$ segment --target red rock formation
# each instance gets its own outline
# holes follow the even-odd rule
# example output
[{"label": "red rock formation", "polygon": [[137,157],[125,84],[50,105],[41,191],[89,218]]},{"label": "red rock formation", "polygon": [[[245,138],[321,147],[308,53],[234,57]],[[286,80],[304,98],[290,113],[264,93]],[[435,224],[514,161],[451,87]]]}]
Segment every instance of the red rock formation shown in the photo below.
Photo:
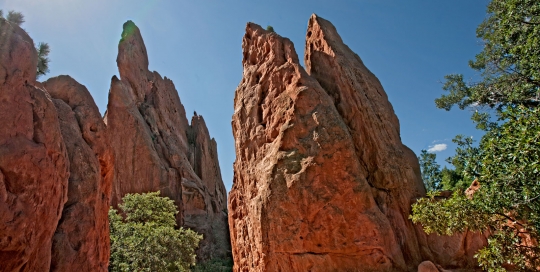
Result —
[{"label": "red rock formation", "polygon": [[411,209],[411,204],[415,198],[425,195],[425,190],[421,178],[418,162],[414,153],[401,143],[399,122],[379,80],[365,67],[360,58],[345,45],[334,27],[331,23],[313,14],[309,21],[307,34],[305,58],[306,70],[319,81],[321,85],[332,98],[335,105],[346,124],[354,140],[356,155],[361,161],[374,197],[380,209],[389,219],[406,261],[418,263],[422,259],[413,223],[408,219]]},{"label": "red rock formation", "polygon": [[172,81],[148,70],[148,59],[145,46],[139,30],[132,21],[128,21],[124,26],[117,61],[121,80],[113,76],[109,97],[109,102],[105,119],[113,150],[115,154],[113,192],[111,201],[113,206],[117,205],[125,194],[158,191],[174,200],[180,211],[176,218],[179,224],[192,228],[205,236],[197,255],[203,259],[226,253],[226,249],[216,252],[216,241],[227,235],[226,226],[219,226],[226,218],[224,211],[226,194],[219,170],[215,141],[211,140],[202,117],[194,116],[190,127],[184,108]]},{"label": "red rock formation", "polygon": [[100,113],[93,99],[87,89],[69,76],[61,76],[50,79],[43,83],[44,88],[50,93],[59,114],[60,128],[69,155],[70,165],[70,173],[68,191],[68,200],[65,205],[59,225],[53,238],[51,271],[108,271],[109,256],[110,248],[108,219],[109,201],[113,176],[112,169],[112,154],[109,148],[109,143],[105,130],[105,126]]},{"label": "red rock formation", "polygon": [[401,143],[399,122],[378,79],[365,67],[360,58],[345,45],[331,22],[313,15],[309,21],[305,53],[306,73],[300,65],[292,43],[276,34],[267,32],[252,23],[248,24],[243,41],[243,56],[244,76],[236,91],[233,124],[237,155],[233,188],[229,197],[229,222],[236,271],[415,271],[423,260],[431,260],[444,266],[465,267],[476,265],[473,256],[477,249],[485,244],[485,238],[478,234],[460,234],[450,237],[428,236],[408,219],[412,202],[426,195],[415,153]]},{"label": "red rock formation", "polygon": [[52,238],[62,214],[64,204],[67,200],[69,169],[68,155],[62,137],[56,109],[47,92],[34,86],[36,77],[37,53],[32,40],[25,31],[0,18],[0,194],[0,271],[48,271],[50,267]]},{"label": "red rock formation", "polygon": [[243,41],[243,55],[244,77],[236,91],[233,121],[233,132],[236,142],[237,159],[234,165],[235,174],[233,187],[229,197],[229,224],[236,271],[354,271],[360,267],[365,271],[391,271],[405,268],[405,263],[389,221],[381,211],[373,197],[366,170],[357,157],[353,138],[334,105],[333,99],[322,89],[318,82],[308,75],[300,65],[292,43],[276,34],[265,31],[260,26],[248,23]]},{"label": "red rock formation", "polygon": [[444,266],[459,267],[467,267],[476,265],[474,255],[477,250],[485,245],[487,239],[481,234],[465,233],[447,237],[434,235],[426,236],[419,226],[414,226],[408,218],[411,211],[411,204],[416,198],[425,196],[425,190],[422,182],[417,158],[412,151],[401,143],[399,131],[399,122],[378,79],[366,68],[360,58],[345,45],[333,25],[328,21],[314,15],[310,19],[307,32],[305,56],[306,69],[321,85],[334,100],[335,105],[346,124],[354,140],[356,153],[365,167],[373,195],[379,207],[389,219],[407,264],[416,264],[425,259],[433,260]]}]

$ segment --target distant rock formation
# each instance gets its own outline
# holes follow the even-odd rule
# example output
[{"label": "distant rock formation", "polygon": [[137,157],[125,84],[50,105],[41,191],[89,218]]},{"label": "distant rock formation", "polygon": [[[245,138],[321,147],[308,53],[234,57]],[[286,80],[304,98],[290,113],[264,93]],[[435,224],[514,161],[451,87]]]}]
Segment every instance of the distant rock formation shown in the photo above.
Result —
[{"label": "distant rock formation", "polygon": [[126,193],[137,193],[161,190],[162,195],[172,198],[179,207],[178,223],[204,234],[198,253],[200,260],[226,256],[231,253],[226,211],[226,192],[220,171],[215,140],[210,138],[204,119],[196,114],[189,123],[172,81],[148,70],[148,60],[144,43],[137,27],[131,22],[125,23],[117,61],[122,80],[113,77],[108,108],[104,121],[88,90],[69,76],[59,76],[42,83],[36,82],[37,53],[32,40],[24,30],[0,18],[0,271],[107,271],[110,252],[108,217],[109,204],[117,206]]},{"label": "distant rock formation", "polygon": [[236,156],[234,183],[229,198],[229,223],[236,271],[416,271],[421,261],[430,260],[443,266],[470,267],[475,265],[474,252],[485,244],[484,236],[469,233],[449,237],[428,236],[408,219],[412,202],[426,195],[415,153],[401,143],[399,122],[378,79],[364,66],[360,58],[345,45],[331,23],[313,14],[308,25],[305,55],[306,72],[300,65],[293,45],[289,40],[264,30],[258,25],[248,23],[243,41],[243,58],[244,76],[236,91],[234,104],[233,131],[236,143]]},{"label": "distant rock formation", "polygon": [[229,246],[226,222],[226,192],[221,176],[218,160],[216,143],[210,137],[202,116],[194,115],[190,126],[185,111],[172,81],[148,70],[148,59],[145,45],[139,30],[133,22],[129,21],[124,24],[117,62],[121,80],[113,76],[105,120],[115,158],[112,205],[117,206],[125,194],[158,191],[174,200],[180,211],[177,217],[178,224],[191,228],[205,235],[197,254],[200,259],[207,259],[226,254]]},{"label": "distant rock formation", "polygon": [[109,144],[104,123],[98,108],[87,89],[69,76],[59,76],[46,81],[42,84],[51,96],[58,112],[61,132],[68,151],[70,164],[70,173],[68,191],[68,200],[64,206],[60,222],[53,238],[51,271],[108,271],[110,249],[108,217],[109,203],[113,174],[112,169],[113,157]]},{"label": "distant rock formation", "polygon": [[37,59],[37,53],[32,40],[24,30],[0,18],[0,228],[0,271],[48,271],[50,267],[52,239],[62,214],[63,207],[68,198],[69,158],[63,139],[56,109],[48,93],[44,90],[35,86]]}]

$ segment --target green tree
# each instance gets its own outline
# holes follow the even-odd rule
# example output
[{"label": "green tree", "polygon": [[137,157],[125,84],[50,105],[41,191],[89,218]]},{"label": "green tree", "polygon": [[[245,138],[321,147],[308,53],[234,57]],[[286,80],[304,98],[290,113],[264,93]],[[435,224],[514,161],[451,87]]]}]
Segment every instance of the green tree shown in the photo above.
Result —
[{"label": "green tree", "polygon": [[266,29],[267,31],[275,33],[275,31],[273,27],[269,25],[266,27]]},{"label": "green tree", "polygon": [[195,264],[195,250],[203,236],[191,230],[181,228],[177,230],[175,216],[178,212],[173,201],[168,198],[159,196],[159,191],[145,194],[127,194],[123,199],[123,204],[118,205],[125,215],[125,220],[112,207],[109,212],[111,244],[111,254],[109,271],[189,271],[191,266]]},{"label": "green tree", "polygon": [[233,262],[232,258],[216,258],[196,265],[193,270],[195,272],[232,272],[233,270]]},{"label": "green tree", "polygon": [[[22,13],[11,10],[10,12],[9,10],[6,20],[17,25],[18,26],[20,26],[25,22],[24,17]],[[3,15],[3,12],[0,11],[0,15]]]},{"label": "green tree", "polygon": [[428,192],[440,190],[442,187],[442,176],[440,168],[440,165],[437,164],[435,160],[437,155],[433,153],[429,153],[425,150],[422,150],[420,156],[418,157],[421,169],[422,179],[426,188]]},{"label": "green tree", "polygon": [[39,77],[48,73],[49,71],[49,63],[50,61],[48,57],[50,50],[49,45],[46,43],[41,42],[38,45],[36,49],[38,53],[37,75],[37,77]]},{"label": "green tree", "polygon": [[[38,55],[37,73],[36,78],[38,78],[43,75],[47,74],[49,71],[49,64],[50,60],[48,56],[50,52],[50,46],[46,43],[40,42],[36,48]],[[0,10],[0,17],[5,19],[9,22],[15,24],[20,27],[25,21],[23,13],[17,12],[12,10],[8,12],[6,19],[3,15],[3,10]]]},{"label": "green tree", "polygon": [[501,115],[502,124],[488,129],[478,147],[469,146],[469,141],[461,142],[462,148],[469,151],[456,154],[461,161],[470,162],[463,170],[463,176],[471,180],[475,178],[482,185],[470,200],[459,190],[448,200],[437,201],[432,197],[419,200],[413,207],[412,222],[423,224],[426,233],[435,233],[448,235],[466,230],[481,231],[489,229],[494,234],[490,239],[487,247],[479,251],[477,255],[479,263],[488,271],[503,271],[501,267],[506,264],[514,265],[521,271],[535,271],[540,265],[540,248],[533,243],[527,243],[528,239],[537,240],[540,225],[540,108],[531,109],[521,106],[507,108]]},{"label": "green tree", "polygon": [[447,75],[443,89],[449,93],[436,100],[436,106],[448,110],[454,105],[458,105],[462,109],[474,104],[500,108],[505,106],[518,104],[533,107],[539,105],[540,71],[540,61],[538,57],[540,53],[540,3],[536,0],[492,0],[487,8],[488,16],[477,29],[477,35],[484,43],[483,50],[469,64],[471,68],[481,73],[481,82],[465,82],[463,75],[459,74]]},{"label": "green tree", "polygon": [[[448,160],[456,167],[443,175],[443,187],[453,187],[457,189],[450,199],[438,201],[433,197],[435,193],[413,205],[412,221],[421,223],[427,233],[451,234],[469,229],[475,231],[489,230],[492,234],[486,247],[480,250],[476,255],[481,266],[488,271],[504,271],[506,266],[521,271],[536,271],[540,265],[540,248],[533,241],[537,240],[540,223],[540,119],[538,101],[540,86],[540,2],[531,0],[493,0],[488,6],[488,16],[477,30],[477,34],[484,42],[483,49],[469,65],[481,73],[481,81],[467,84],[461,75],[449,75],[443,89],[450,93],[436,100],[437,106],[448,110],[455,104],[462,109],[472,105],[487,106],[495,111],[475,112],[472,117],[478,128],[486,132],[476,147],[470,137],[458,136],[454,140],[458,145],[455,156]],[[463,195],[463,188],[475,179],[479,180],[480,188],[471,198]],[[498,116],[497,122],[490,121],[490,116]]]}]

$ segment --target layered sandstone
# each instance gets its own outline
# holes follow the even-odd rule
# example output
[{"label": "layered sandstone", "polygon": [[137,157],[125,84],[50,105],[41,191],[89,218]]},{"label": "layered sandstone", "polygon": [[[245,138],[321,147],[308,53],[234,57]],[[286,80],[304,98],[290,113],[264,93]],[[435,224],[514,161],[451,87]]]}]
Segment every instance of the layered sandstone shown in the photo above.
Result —
[{"label": "layered sandstone", "polygon": [[413,201],[426,195],[417,158],[413,152],[401,142],[399,122],[385,92],[377,78],[367,69],[359,57],[346,46],[331,23],[313,14],[308,26],[305,54],[305,65],[307,72],[300,66],[292,42],[276,34],[265,31],[257,25],[248,23],[243,41],[243,78],[236,91],[234,104],[233,131],[236,143],[235,181],[229,197],[229,222],[236,271],[415,271],[423,261],[430,260],[440,265],[456,268],[475,266],[474,253],[485,244],[485,238],[479,234],[468,233],[447,237],[432,235],[428,236],[408,219]]},{"label": "layered sandstone", "polygon": [[177,220],[179,224],[193,229],[205,235],[197,255],[203,259],[226,254],[228,241],[223,246],[217,243],[227,238],[227,228],[223,224],[226,219],[226,193],[220,172],[215,141],[210,137],[202,116],[195,115],[190,126],[186,117],[186,113],[172,81],[148,70],[149,63],[145,45],[139,30],[132,21],[128,21],[124,25],[117,61],[120,78],[113,77],[109,97],[109,101],[105,118],[112,149],[115,155],[113,190],[111,204],[116,207],[126,193],[141,193],[160,190],[161,194],[174,200],[179,209]]},{"label": "layered sandstone", "polygon": [[70,173],[68,189],[68,200],[65,205],[60,222],[53,238],[52,250],[51,271],[108,271],[110,248],[108,219],[109,201],[113,176],[112,169],[113,156],[110,150],[104,122],[94,101],[87,89],[69,76],[59,76],[46,81],[42,84],[51,96],[58,112],[61,132],[68,152],[70,164]]},{"label": "layered sandstone", "polygon": [[67,200],[69,169],[70,165],[66,148],[62,136],[57,111],[47,92],[35,86],[37,55],[32,39],[19,27],[0,18],[0,171],[0,271],[48,271],[50,267],[52,239],[63,211],[64,204]]}]

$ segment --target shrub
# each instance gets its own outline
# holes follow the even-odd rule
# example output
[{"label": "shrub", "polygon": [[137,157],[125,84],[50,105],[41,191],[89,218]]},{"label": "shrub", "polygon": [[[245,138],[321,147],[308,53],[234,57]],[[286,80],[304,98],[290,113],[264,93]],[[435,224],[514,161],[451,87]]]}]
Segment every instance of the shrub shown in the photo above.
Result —
[{"label": "shrub", "polygon": [[166,197],[160,197],[158,192],[142,194],[127,194],[123,199],[123,204],[118,205],[125,216],[125,220],[112,207],[109,212],[111,244],[111,254],[109,271],[189,271],[190,266],[195,265],[195,250],[203,236],[191,230],[181,228],[176,229],[176,223],[175,216],[178,212],[173,201]]}]

